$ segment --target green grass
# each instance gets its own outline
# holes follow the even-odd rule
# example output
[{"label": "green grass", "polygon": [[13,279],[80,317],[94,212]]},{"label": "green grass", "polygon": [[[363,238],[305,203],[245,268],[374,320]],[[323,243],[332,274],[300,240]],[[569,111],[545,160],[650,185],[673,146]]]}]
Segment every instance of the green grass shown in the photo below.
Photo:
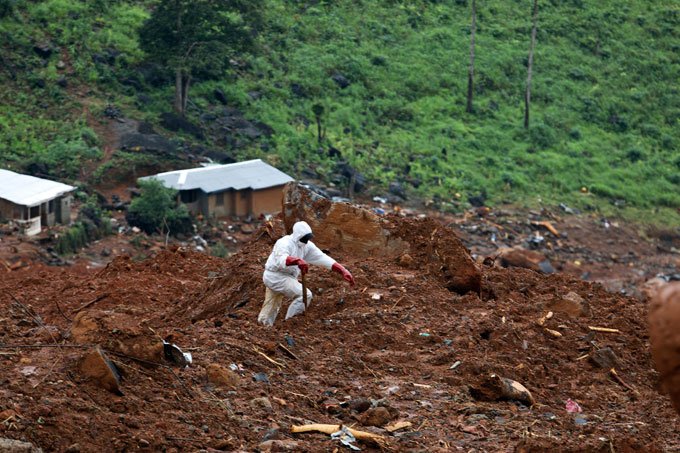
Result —
[{"label": "green grass", "polygon": [[[445,209],[456,209],[456,192],[466,197],[485,192],[489,204],[515,203],[532,206],[563,203],[638,220],[680,225],[680,127],[680,95],[677,84],[680,69],[680,7],[666,1],[578,0],[541,1],[532,86],[531,128],[522,128],[526,64],[530,35],[530,1],[498,0],[478,2],[474,114],[465,113],[469,43],[469,1],[340,0],[311,3],[269,0],[257,54],[239,56],[240,63],[218,80],[194,82],[190,100],[202,111],[219,110],[212,93],[218,87],[225,93],[230,105],[271,126],[275,132],[262,149],[261,143],[233,152],[237,158],[263,157],[295,175],[301,162],[330,178],[336,165],[325,154],[331,145],[371,181],[374,193],[384,193],[389,182],[402,181],[412,197],[438,200]],[[7,88],[0,98],[0,160],[17,167],[52,154],[73,148],[74,161],[94,158],[88,150],[102,146],[90,140],[78,100],[55,83],[64,72],[56,66],[59,59],[68,61],[69,87],[87,87],[95,105],[113,101],[129,116],[155,122],[162,111],[169,111],[173,86],[143,88],[150,102],[140,106],[133,90],[120,84],[143,59],[135,35],[154,1],[105,1],[49,0],[17,3],[14,14],[0,19],[2,46],[16,77],[0,72]],[[50,41],[60,50],[44,63],[32,50],[33,42]],[[318,144],[312,105],[324,106],[325,142]],[[113,65],[94,63],[92,56],[111,48],[120,53]],[[352,83],[342,90],[331,77],[340,73]],[[71,176],[72,169],[64,168],[54,172],[61,177]],[[261,95],[256,100],[247,94],[255,90]],[[45,89],[36,87],[39,80],[46,81]],[[214,146],[209,136],[202,145]]]}]

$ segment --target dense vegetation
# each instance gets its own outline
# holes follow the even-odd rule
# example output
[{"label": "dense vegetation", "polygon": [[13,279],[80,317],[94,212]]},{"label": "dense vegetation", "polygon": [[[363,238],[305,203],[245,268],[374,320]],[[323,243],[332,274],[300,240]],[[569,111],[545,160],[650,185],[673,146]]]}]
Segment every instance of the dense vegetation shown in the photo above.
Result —
[{"label": "dense vegetation", "polygon": [[[296,176],[305,167],[330,180],[336,179],[336,162],[343,159],[365,176],[377,193],[384,193],[390,182],[401,182],[409,195],[435,199],[443,209],[464,208],[467,197],[482,194],[490,204],[517,202],[530,205],[564,202],[576,206],[653,217],[653,211],[675,225],[680,223],[680,127],[680,99],[677,82],[680,71],[680,8],[662,0],[540,0],[533,70],[531,124],[527,130],[522,125],[531,25],[530,0],[478,0],[477,11],[474,112],[465,113],[470,46],[470,3],[466,0],[369,0],[303,1],[265,0],[252,51],[226,54],[229,64],[218,73],[194,73],[186,111],[188,121],[204,126],[206,114],[218,114],[223,107],[214,96],[217,89],[228,106],[239,109],[246,118],[266,123],[273,131],[243,146],[226,147],[232,158],[262,157]],[[173,110],[175,70],[149,65],[151,55],[142,52],[138,33],[159,1],[51,0],[22,2],[0,0],[0,76],[5,88],[0,94],[0,162],[2,166],[70,180],[88,179],[87,169],[99,162],[104,144],[94,131],[111,103],[127,117],[159,124],[159,114]],[[217,148],[226,146],[209,133],[199,136],[163,131],[181,143]]]}]

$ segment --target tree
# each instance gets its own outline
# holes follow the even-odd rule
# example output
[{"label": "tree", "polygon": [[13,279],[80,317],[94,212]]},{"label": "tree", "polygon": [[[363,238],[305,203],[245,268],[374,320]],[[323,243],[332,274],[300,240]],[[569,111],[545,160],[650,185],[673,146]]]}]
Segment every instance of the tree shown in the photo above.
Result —
[{"label": "tree", "polygon": [[175,72],[175,93],[174,108],[176,112],[183,115],[186,110],[189,88],[193,77],[200,75],[206,78],[218,78],[229,64],[230,57],[239,52],[252,49],[257,30],[261,23],[260,14],[262,0],[161,0],[149,18],[140,29],[140,46],[152,59]]},{"label": "tree", "polygon": [[473,92],[475,49],[476,16],[476,0],[472,0],[471,10],[471,29],[470,52],[470,63],[468,77],[467,105],[466,110],[467,113],[473,113]]},{"label": "tree", "polygon": [[132,200],[125,218],[130,225],[138,227],[148,234],[166,231],[173,234],[191,232],[192,226],[190,217],[185,205],[178,205],[176,201],[177,190],[166,188],[160,181],[153,179],[139,182],[141,192],[140,196]]},{"label": "tree", "polygon": [[528,68],[527,83],[525,95],[524,129],[528,129],[529,125],[529,115],[531,95],[531,84],[533,59],[536,37],[537,26],[538,6],[538,0],[534,0],[533,3],[532,28],[531,37],[531,42],[528,60]]}]

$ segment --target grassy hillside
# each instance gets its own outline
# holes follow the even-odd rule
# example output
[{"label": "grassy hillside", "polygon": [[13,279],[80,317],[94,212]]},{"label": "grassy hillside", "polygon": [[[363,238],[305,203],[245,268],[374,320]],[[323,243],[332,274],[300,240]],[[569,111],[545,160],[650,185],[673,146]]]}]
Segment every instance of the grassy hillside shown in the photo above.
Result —
[{"label": "grassy hillside", "polygon": [[[383,193],[390,182],[402,182],[410,196],[434,198],[443,209],[464,208],[466,197],[485,193],[489,204],[512,202],[530,205],[561,202],[586,207],[680,224],[679,92],[680,6],[666,1],[540,0],[533,76],[531,124],[527,131],[522,126],[531,19],[530,0],[478,0],[475,113],[465,114],[470,30],[470,6],[468,0],[267,1],[265,27],[259,31],[259,49],[252,55],[239,55],[221,80],[199,81],[192,86],[188,118],[199,125],[207,113],[221,109],[213,93],[218,88],[226,94],[228,105],[273,128],[272,136],[230,151],[235,158],[263,157],[294,174],[305,166],[332,180],[339,157],[328,157],[331,147],[368,179],[376,193]],[[99,159],[103,140],[92,131],[92,121],[102,121],[107,103],[112,103],[129,117],[158,123],[159,113],[171,110],[173,90],[170,71],[166,83],[138,77],[145,61],[135,35],[154,2],[52,0],[24,2],[0,0],[0,77],[6,88],[0,94],[0,161],[5,167],[24,168],[78,180],[82,161]],[[323,106],[324,139],[318,144],[313,105]],[[216,148],[215,138],[208,133],[200,145]],[[37,48],[46,43],[53,49],[49,55]],[[179,142],[198,141],[180,134]]]}]

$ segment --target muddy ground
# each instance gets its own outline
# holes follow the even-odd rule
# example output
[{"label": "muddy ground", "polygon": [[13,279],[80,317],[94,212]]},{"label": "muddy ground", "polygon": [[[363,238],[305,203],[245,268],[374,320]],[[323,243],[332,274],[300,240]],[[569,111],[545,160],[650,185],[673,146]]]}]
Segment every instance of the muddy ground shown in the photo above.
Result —
[{"label": "muddy ground", "polygon": [[[223,260],[194,250],[195,242],[167,245],[128,233],[107,238],[62,266],[45,265],[49,255],[35,242],[2,236],[0,299],[0,437],[26,441],[46,451],[349,451],[348,447],[321,433],[290,434],[290,426],[311,423],[342,424],[384,436],[381,445],[360,441],[356,445],[367,451],[531,451],[592,452],[680,451],[679,420],[662,390],[650,357],[644,283],[659,274],[667,278],[678,272],[678,244],[673,232],[645,232],[595,216],[496,209],[468,211],[464,216],[388,216],[394,234],[409,242],[427,244],[436,235],[458,235],[476,258],[482,278],[482,293],[458,294],[449,290],[432,265],[437,259],[416,248],[408,258],[358,257],[336,250],[328,251],[352,271],[358,283],[351,289],[336,274],[314,267],[307,280],[316,297],[306,315],[265,329],[255,322],[264,293],[260,272],[275,239],[284,232],[279,218],[266,227],[213,232],[213,238],[232,237],[231,256]],[[122,375],[116,393],[85,371],[83,359],[98,344]],[[541,254],[557,272],[547,275],[528,268],[501,268],[500,246]],[[504,400],[489,387],[493,375],[518,381],[532,393],[532,401]],[[163,358],[161,338],[191,353],[194,361],[186,368]],[[567,412],[568,399],[577,403],[582,412]],[[549,221],[554,233],[536,221]],[[390,432],[398,421],[403,427]]]}]

